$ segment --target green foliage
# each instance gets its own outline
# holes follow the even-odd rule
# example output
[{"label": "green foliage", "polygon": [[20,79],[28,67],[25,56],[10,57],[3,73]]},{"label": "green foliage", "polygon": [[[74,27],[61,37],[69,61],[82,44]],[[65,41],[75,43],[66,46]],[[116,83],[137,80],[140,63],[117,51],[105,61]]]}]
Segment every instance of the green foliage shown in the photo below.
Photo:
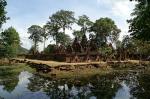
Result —
[{"label": "green foliage", "polygon": [[74,52],[82,52],[82,47],[80,43],[79,42],[78,38],[76,36],[72,44],[72,49],[73,47]]},{"label": "green foliage", "polygon": [[104,56],[108,57],[109,56],[113,53],[113,51],[112,47],[111,47],[107,45],[104,45],[106,46],[101,46],[103,47],[99,48],[99,52]]},{"label": "green foliage", "polygon": [[[94,38],[96,37],[92,37],[90,40],[90,45],[89,43],[90,51],[96,51],[97,53],[99,46],[98,48],[97,39]],[[93,36],[93,35],[92,34],[92,36]]]},{"label": "green foliage", "polygon": [[1,33],[1,37],[3,41],[4,44],[6,45],[10,45],[15,44],[13,43],[19,44],[20,41],[18,32],[12,27],[9,28],[5,30],[5,31]]},{"label": "green foliage", "polygon": [[133,46],[131,47],[137,50],[134,50],[134,53],[145,55],[147,55],[147,57],[150,53],[150,43],[148,42],[144,42],[140,40],[134,39],[132,40]]},{"label": "green foliage", "polygon": [[120,49],[122,47],[122,43],[119,39],[116,43],[116,49]]},{"label": "green foliage", "polygon": [[[112,42],[110,43],[116,43],[118,39],[120,31],[115,24],[115,23],[112,19],[108,18],[102,18],[98,19],[94,24],[92,21],[90,21],[89,17],[85,15],[79,16],[79,18],[77,21],[74,17],[74,12],[71,11],[61,10],[53,14],[49,17],[49,21],[43,26],[43,30],[40,26],[34,25],[29,28],[27,32],[31,34],[29,38],[29,39],[33,40],[34,44],[34,48],[31,49],[31,53],[36,53],[37,51],[36,47],[38,43],[38,42],[42,42],[42,38],[44,38],[44,50],[47,50],[47,48],[45,48],[45,42],[48,38],[48,36],[52,37],[55,42],[56,42],[56,46],[61,46],[61,45],[65,47],[69,45],[72,45],[70,49],[73,51],[78,52],[87,51],[87,47],[90,51],[98,51],[101,46],[106,47],[108,40]],[[74,42],[71,44],[72,41],[69,35],[65,34],[65,29],[72,29],[72,27],[71,26],[76,22],[77,25],[81,27],[81,30],[74,30],[73,34],[75,37]],[[88,39],[86,36],[89,31],[89,42]]]},{"label": "green foliage", "polygon": [[127,58],[125,57],[131,58],[127,56],[130,54],[131,55],[141,55],[138,57],[140,58],[140,56],[144,56],[148,56],[150,52],[150,43],[145,41],[144,43],[142,40],[137,39],[127,36],[125,36],[122,41],[123,42],[118,42],[116,46],[118,51],[119,51],[119,54],[126,55],[123,57]]},{"label": "green foliage", "polygon": [[116,27],[118,26],[116,26],[114,21],[112,19],[108,18],[101,18],[97,20],[96,21],[92,27],[91,26],[91,31],[92,31],[96,34],[96,38],[99,43],[99,45],[104,45],[102,44],[107,42],[107,39],[111,40],[112,43],[116,43],[117,40],[119,36],[119,33],[122,31]]},{"label": "green foliage", "polygon": [[117,26],[115,26],[115,28],[110,32],[109,39],[111,42],[111,43],[115,43],[115,45],[118,40],[121,30],[117,28]]},{"label": "green foliage", "polygon": [[[73,34],[75,37],[75,39],[72,45],[73,45],[73,49],[77,52],[81,52],[84,48],[85,51],[87,47],[90,47],[90,50],[95,51],[97,51],[101,46],[105,46],[107,42],[108,38],[112,43],[116,43],[116,42],[118,39],[120,31],[121,33],[120,29],[118,29],[113,20],[109,18],[101,18],[94,23],[90,21],[89,17],[85,15],[79,16],[79,18],[80,19],[76,20],[77,26],[78,24],[81,28],[81,30],[74,30]],[[71,25],[75,22],[74,13],[71,11],[59,10],[61,11],[58,11],[48,18],[50,19],[45,26],[44,26],[47,33],[56,41],[56,45],[60,44],[65,46],[71,43],[71,39],[68,34],[67,36],[65,33],[65,29],[71,29]],[[86,35],[87,32],[92,32],[89,36],[90,41],[89,42],[86,36]],[[60,31],[63,30],[63,32]],[[93,33],[95,34],[92,34]]]},{"label": "green foliage", "polygon": [[90,29],[90,28],[93,24],[92,20],[91,22],[88,16],[84,15],[81,16],[80,15],[78,21],[77,19],[77,23],[81,28],[81,30],[75,30],[73,33],[74,36],[78,38],[78,39],[80,42],[82,38]]},{"label": "green foliage", "polygon": [[1,29],[2,24],[6,22],[6,20],[10,19],[7,17],[6,16],[6,11],[5,11],[7,3],[5,0],[0,0],[0,27]]},{"label": "green foliage", "polygon": [[79,21],[78,19],[77,23],[81,28],[81,33],[86,34],[87,31],[89,31],[89,29],[93,24],[92,20],[91,22],[88,16],[84,15],[81,16],[79,16]]},{"label": "green foliage", "polygon": [[127,35],[128,36],[124,36],[124,38],[123,38],[121,47],[125,49],[127,49],[132,46],[133,46],[132,43],[133,43],[130,37]]},{"label": "green foliage", "polygon": [[114,25],[114,21],[110,20],[112,19],[106,18],[101,18],[97,20],[96,21],[93,26],[92,29],[95,33],[100,35],[101,36],[105,38],[105,37],[109,35],[109,33],[113,30],[111,29],[115,26],[112,25]]},{"label": "green foliage", "polygon": [[18,32],[12,27],[9,28],[5,30],[5,31],[1,33],[2,42],[3,42],[1,46],[3,48],[1,49],[3,52],[3,56],[1,57],[8,57],[6,58],[15,57],[16,56],[18,52],[18,48],[20,45],[20,40]]},{"label": "green foliage", "polygon": [[19,79],[18,74],[19,76],[20,72],[25,71],[30,71],[28,72],[32,73],[36,71],[25,64],[16,64],[14,65],[10,65],[6,66],[8,65],[0,66],[0,75],[1,83],[3,86],[3,90],[8,91],[6,92],[12,93],[12,92],[16,87],[18,83]]},{"label": "green foliage", "polygon": [[131,92],[135,98],[140,99],[148,99],[150,96],[150,92],[149,87],[150,89],[150,82],[149,84],[150,80],[150,74],[149,73],[145,73],[145,72],[138,77],[139,84],[138,82],[138,87],[136,87],[132,90],[131,91]]},{"label": "green foliage", "polygon": [[0,58],[4,57],[5,55],[5,47],[2,39],[0,39]]},{"label": "green foliage", "polygon": [[133,16],[133,18],[127,21],[130,23],[129,30],[129,31],[133,37],[144,41],[150,41],[150,32],[149,34],[150,28],[150,1],[148,0],[138,0],[138,2],[135,7],[134,11],[131,15]]},{"label": "green foliage", "polygon": [[30,35],[29,39],[31,39],[34,43],[34,49],[35,51],[33,52],[36,52],[37,48],[39,42],[42,42],[42,38],[43,30],[40,26],[36,25],[32,25],[32,26],[28,28],[28,32]]},{"label": "green foliage", "polygon": [[57,23],[52,22],[50,21],[52,20],[48,21],[45,27],[46,31],[48,31],[48,33],[52,38],[53,36],[53,40],[56,41],[56,45],[58,45],[57,38],[58,38],[58,34],[61,32],[59,32],[60,28]]},{"label": "green foliage", "polygon": [[142,40],[135,39],[127,36],[123,39],[122,44],[122,48],[124,48],[128,53],[137,54],[148,55],[150,52],[150,43],[141,41]]},{"label": "green foliage", "polygon": [[[60,42],[62,45],[62,41],[65,41],[65,43],[69,43],[68,42],[70,38],[69,36],[65,34],[65,30],[67,27],[67,29],[71,29],[71,25],[75,22],[74,13],[75,12],[69,11],[62,10],[58,11],[48,18],[50,19],[47,23],[45,27],[46,27],[46,29],[50,36],[52,36],[55,41],[56,41],[56,45],[58,45]],[[62,29],[63,29],[63,33],[64,33],[63,35],[62,32],[59,31]],[[63,40],[65,39],[68,41]]]},{"label": "green foliage", "polygon": [[77,30],[76,29],[73,33],[74,36],[78,38],[79,41],[81,41],[82,37],[84,34],[83,32]]},{"label": "green foliage", "polygon": [[88,46],[88,41],[86,35],[84,34],[81,41],[81,45],[84,51],[86,51],[86,50]]},{"label": "green foliage", "polygon": [[43,27],[43,31],[41,35],[44,39],[43,41],[44,43],[44,50],[45,48],[45,43],[48,38],[49,34],[49,32],[47,30],[47,25],[44,25]]},{"label": "green foliage", "polygon": [[47,30],[47,25],[44,25],[43,27],[43,31],[41,35],[44,39],[48,39],[49,34]]},{"label": "green foliage", "polygon": [[9,58],[12,57],[16,57],[16,56],[18,52],[18,48],[15,48],[14,45],[8,45],[6,46],[5,47],[5,56]]},{"label": "green foliage", "polygon": [[57,35],[57,42],[62,45],[67,45],[71,43],[71,40],[70,36],[61,32]]},{"label": "green foliage", "polygon": [[64,32],[59,32],[59,28],[60,29],[58,25],[57,24],[48,22],[46,25],[46,28],[49,34],[49,35],[53,37],[53,41],[54,39],[56,41],[56,45],[60,44],[65,45],[69,44],[71,41],[71,39],[69,35],[62,33]]},{"label": "green foliage", "polygon": [[55,13],[50,17],[49,16],[50,22],[51,22],[58,26],[58,27],[62,28],[64,33],[65,33],[65,30],[66,28],[71,29],[71,25],[75,22],[74,13],[75,12],[69,11],[62,10],[58,11]]},{"label": "green foliage", "polygon": [[44,49],[44,53],[46,54],[50,54],[55,53],[56,45],[52,44],[50,44],[47,46],[48,47]]}]

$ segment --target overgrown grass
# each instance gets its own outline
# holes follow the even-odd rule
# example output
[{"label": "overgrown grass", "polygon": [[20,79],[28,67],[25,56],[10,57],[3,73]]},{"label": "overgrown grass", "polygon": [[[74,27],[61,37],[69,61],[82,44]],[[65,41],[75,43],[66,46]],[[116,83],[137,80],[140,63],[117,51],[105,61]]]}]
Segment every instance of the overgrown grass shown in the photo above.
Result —
[{"label": "overgrown grass", "polygon": [[40,73],[40,75],[47,77],[53,77],[54,74],[56,78],[76,78],[89,77],[94,75],[98,75],[96,74],[100,75],[104,75],[109,73],[113,71],[112,70],[111,68],[90,68],[92,69],[88,68],[86,68],[82,69],[83,70],[78,69],[71,71],[60,71],[56,70],[50,73],[46,74]]}]

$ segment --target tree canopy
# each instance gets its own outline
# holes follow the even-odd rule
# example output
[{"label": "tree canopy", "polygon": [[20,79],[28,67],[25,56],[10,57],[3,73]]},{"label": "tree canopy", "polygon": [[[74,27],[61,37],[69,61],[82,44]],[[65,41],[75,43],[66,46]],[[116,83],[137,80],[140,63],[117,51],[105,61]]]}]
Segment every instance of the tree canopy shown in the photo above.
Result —
[{"label": "tree canopy", "polygon": [[129,30],[129,31],[133,37],[144,41],[150,41],[150,32],[149,34],[150,28],[150,1],[148,0],[137,0],[138,3],[137,3],[133,12],[131,15],[133,16],[133,18],[127,21],[130,23]]},{"label": "tree canopy", "polygon": [[6,22],[7,18],[8,19],[10,18],[6,17],[6,12],[7,14],[6,9],[7,2],[4,0],[0,0],[0,29],[2,25],[2,24]]},{"label": "tree canopy", "polygon": [[59,29],[60,31],[60,27],[58,26],[59,25],[50,21],[48,21],[45,26],[45,28],[48,32],[48,33],[53,39],[56,43],[57,46],[58,44],[57,40],[58,42],[57,38],[58,40],[58,34],[60,33]]},{"label": "tree canopy", "polygon": [[47,25],[44,25],[43,27],[43,31],[41,35],[44,39],[43,41],[44,43],[44,50],[45,48],[45,43],[48,38],[49,34],[50,35],[47,29]]},{"label": "tree canopy", "polygon": [[79,30],[74,30],[73,33],[73,35],[79,39],[80,40],[81,40],[83,35],[85,34]]},{"label": "tree canopy", "polygon": [[2,50],[1,56],[2,54],[3,56],[1,57],[8,57],[6,58],[15,57],[16,56],[18,52],[18,48],[20,47],[20,42],[19,33],[12,27],[9,28],[5,30],[5,31],[1,33],[2,47],[1,45],[2,49],[1,47],[0,50]]},{"label": "tree canopy", "polygon": [[89,31],[89,29],[93,24],[92,20],[91,22],[88,16],[84,15],[80,16],[79,17],[79,18],[77,22],[77,23],[81,28],[81,32],[84,34],[86,34],[87,31]]},{"label": "tree canopy", "polygon": [[61,10],[59,11],[58,11],[51,16],[49,17],[50,21],[50,23],[52,23],[63,29],[64,34],[65,32],[66,27],[67,29],[71,29],[71,28],[70,24],[71,26],[75,21],[74,14],[75,13],[71,11]]},{"label": "tree canopy", "polygon": [[60,32],[57,37],[57,42],[62,45],[67,45],[71,43],[71,39],[70,36],[61,32]]},{"label": "tree canopy", "polygon": [[40,26],[36,25],[32,25],[32,26],[28,28],[28,32],[30,35],[29,39],[31,39],[34,43],[34,50],[36,53],[37,47],[39,42],[42,42],[43,39],[42,38],[43,30]]},{"label": "tree canopy", "polygon": [[97,20],[96,21],[91,28],[91,32],[92,30],[96,35],[96,39],[101,43],[106,43],[108,38],[110,40],[111,40],[113,44],[116,40],[117,42],[118,36],[119,38],[119,33],[122,31],[119,29],[118,28],[115,24],[115,23],[112,19],[105,17],[107,18],[101,18]]}]

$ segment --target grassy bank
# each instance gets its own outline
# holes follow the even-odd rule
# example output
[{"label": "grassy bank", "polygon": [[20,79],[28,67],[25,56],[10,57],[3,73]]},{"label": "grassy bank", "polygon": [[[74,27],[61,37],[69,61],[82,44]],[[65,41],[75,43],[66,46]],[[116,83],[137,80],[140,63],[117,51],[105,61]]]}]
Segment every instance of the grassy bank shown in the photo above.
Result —
[{"label": "grassy bank", "polygon": [[48,74],[40,73],[39,74],[46,77],[50,77],[61,78],[78,78],[87,77],[99,74],[100,75],[104,75],[109,73],[113,71],[112,70],[110,67],[105,68],[107,67],[102,67],[100,68],[88,68],[80,69],[76,69],[72,71],[62,71],[56,70],[49,73]]},{"label": "grassy bank", "polygon": [[[60,71],[62,70],[53,70],[53,71],[46,74],[40,72],[36,72],[37,71],[35,69],[29,68],[31,67],[25,64],[16,64],[10,65],[6,64],[1,65],[0,68],[0,74],[1,78],[3,76],[10,76],[15,74],[16,75],[20,73],[22,71],[28,71],[32,73],[34,73],[35,72],[39,74],[46,77],[63,78],[75,78],[86,77],[99,74],[99,75],[103,75],[114,72],[120,72],[127,71],[125,72],[132,71],[137,71],[141,70],[146,71],[150,71],[150,63],[148,62],[143,62],[140,66],[138,62],[139,61],[130,61],[126,63],[124,62],[111,62],[107,63],[107,65],[101,62],[101,63],[100,67],[97,68],[93,66],[94,67],[88,68],[87,69],[86,65],[81,67],[84,67],[80,69],[78,68],[79,69],[69,70],[71,71],[64,70]],[[55,64],[56,66],[56,63],[60,65],[65,66],[67,64],[68,66],[68,63],[64,63],[66,64],[56,62]],[[70,65],[74,64],[78,65],[74,67],[80,67],[81,63],[73,63]],[[51,64],[55,62],[51,62],[50,66],[51,65],[52,65],[54,64]],[[82,63],[82,65],[84,64],[86,63]],[[8,62],[6,61],[5,61],[6,63]],[[33,60],[36,61],[38,60]],[[4,61],[2,62],[4,63]]]},{"label": "grassy bank", "polygon": [[43,76],[48,77],[63,78],[75,78],[86,77],[98,74],[103,75],[104,75],[112,71],[111,68],[107,67],[106,69],[106,67],[96,68],[88,68],[80,69],[76,69],[73,71],[63,71],[55,70],[49,73],[45,74],[46,73],[36,72],[36,70],[27,65],[23,63],[16,63],[18,64],[14,64],[10,65],[11,64],[0,65],[0,79],[4,78],[8,79],[6,78],[10,78],[10,76],[15,76],[20,75],[18,74],[22,71],[27,71],[33,73],[37,73]]},{"label": "grassy bank", "polygon": [[23,71],[28,71],[32,73],[36,71],[25,64],[15,64],[11,65],[5,64],[7,65],[1,65],[0,68],[0,79],[5,79],[6,77],[6,79],[10,77],[10,76],[19,75],[20,72]]}]

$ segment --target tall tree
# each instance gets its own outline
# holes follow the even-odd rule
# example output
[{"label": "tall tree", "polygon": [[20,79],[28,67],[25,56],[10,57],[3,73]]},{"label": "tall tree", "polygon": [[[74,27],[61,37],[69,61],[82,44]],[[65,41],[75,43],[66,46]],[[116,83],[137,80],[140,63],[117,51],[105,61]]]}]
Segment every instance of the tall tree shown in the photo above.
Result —
[{"label": "tall tree", "polygon": [[7,18],[8,19],[10,18],[6,17],[6,12],[7,14],[6,10],[6,6],[7,4],[6,0],[0,0],[0,29],[2,25],[2,24],[6,22]]},{"label": "tall tree", "polygon": [[87,51],[88,43],[88,41],[86,35],[84,34],[81,41],[81,45],[84,51]]},{"label": "tall tree", "polygon": [[45,48],[45,43],[48,38],[49,34],[47,28],[47,26],[45,24],[43,27],[43,31],[41,35],[44,39],[43,41],[44,43],[44,50]]},{"label": "tall tree", "polygon": [[133,51],[131,50],[136,51],[132,49],[134,48],[132,42],[132,38],[127,35],[125,36],[124,37],[121,44],[122,50],[122,54],[124,54],[124,59],[129,58],[127,57],[130,52],[131,52]]},{"label": "tall tree", "polygon": [[0,49],[4,51],[3,53],[4,57],[11,58],[11,57],[15,57],[17,55],[19,46],[20,46],[20,42],[19,33],[12,27],[9,28],[5,30],[5,31],[1,33],[2,43],[3,41],[3,47],[2,48],[4,49]]},{"label": "tall tree", "polygon": [[56,43],[57,46],[58,44],[58,36],[60,32],[60,30],[59,32],[60,28],[57,23],[56,23],[49,21],[48,21],[45,27],[46,30],[51,37],[53,37],[53,39]]},{"label": "tall tree", "polygon": [[50,54],[55,53],[56,49],[56,45],[52,44],[49,44],[44,50],[45,55],[46,54]]},{"label": "tall tree", "polygon": [[63,29],[63,33],[65,33],[65,29],[68,28],[66,29],[71,29],[71,25],[75,22],[74,14],[75,13],[71,11],[62,10],[58,11],[55,13],[50,17],[49,16],[50,22],[57,24],[59,27]]},{"label": "tall tree", "polygon": [[0,58],[3,58],[5,55],[4,51],[5,53],[5,48],[4,43],[2,39],[0,39]]},{"label": "tall tree", "polygon": [[144,43],[143,41],[138,39],[132,38],[131,41],[132,39],[131,43],[132,42],[131,50],[129,51],[132,52],[134,54],[140,55],[138,56],[140,61],[142,58],[142,56],[149,56],[150,50],[150,43],[145,41]]},{"label": "tall tree", "polygon": [[92,20],[91,22],[88,16],[84,15],[80,16],[79,17],[79,18],[77,22],[77,23],[81,28],[81,32],[84,34],[86,34],[87,31],[89,31],[89,29],[93,24]]},{"label": "tall tree", "polygon": [[96,35],[97,40],[101,43],[100,44],[106,43],[108,38],[114,42],[115,40],[116,42],[120,32],[120,28],[119,30],[116,25],[115,24],[115,23],[112,19],[108,18],[101,18],[97,20],[96,21],[92,27],[91,26],[91,31],[93,31]]},{"label": "tall tree", "polygon": [[73,33],[74,36],[78,38],[78,39],[80,42],[83,36],[85,34],[79,30],[74,30]]},{"label": "tall tree", "polygon": [[110,32],[109,39],[110,40],[112,44],[116,44],[117,40],[118,41],[121,30],[116,27],[118,26],[115,25],[113,30]]},{"label": "tall tree", "polygon": [[30,35],[29,39],[31,39],[34,43],[34,55],[37,50],[37,47],[39,42],[42,42],[42,38],[43,30],[40,26],[36,25],[32,25],[32,26],[28,28],[28,32]]},{"label": "tall tree", "polygon": [[[133,16],[133,18],[127,21],[130,23],[129,30],[129,31],[133,37],[144,41],[150,41],[150,32],[149,34],[150,28],[150,2],[149,0],[133,0],[138,2],[139,3],[137,3],[133,12],[131,15]],[[130,0],[132,1],[134,1],[132,0]]]},{"label": "tall tree", "polygon": [[121,61],[122,57],[122,42],[118,40],[116,43],[116,55],[117,55],[119,56],[115,58],[119,58],[117,59]]},{"label": "tall tree", "polygon": [[57,37],[57,42],[62,45],[66,45],[65,46],[71,43],[71,40],[70,36],[61,32],[60,32]]}]

